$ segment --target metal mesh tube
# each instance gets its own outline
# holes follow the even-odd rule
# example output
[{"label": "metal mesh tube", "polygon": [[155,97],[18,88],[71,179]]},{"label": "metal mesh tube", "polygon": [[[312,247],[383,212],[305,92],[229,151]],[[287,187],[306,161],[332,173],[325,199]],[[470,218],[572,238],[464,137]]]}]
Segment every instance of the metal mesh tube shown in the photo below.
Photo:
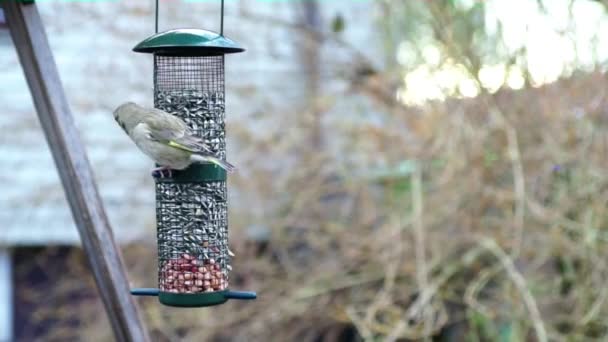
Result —
[{"label": "metal mesh tube", "polygon": [[[175,293],[191,293],[210,292],[227,289],[228,283],[229,257],[228,253],[227,190],[226,181],[201,181],[177,182],[171,179],[161,179],[156,181],[157,223],[157,230],[159,261],[159,287],[161,291]],[[188,57],[179,57],[155,55],[154,60],[155,74],[155,107],[177,116],[184,120],[219,158],[225,159],[226,149],[225,136],[224,75],[224,56]]]},{"label": "metal mesh tube", "polygon": [[198,135],[204,137],[208,146],[218,157],[225,159],[226,148],[225,137],[225,111],[224,56],[192,57],[157,56],[155,58],[155,107],[176,115],[183,119]]}]

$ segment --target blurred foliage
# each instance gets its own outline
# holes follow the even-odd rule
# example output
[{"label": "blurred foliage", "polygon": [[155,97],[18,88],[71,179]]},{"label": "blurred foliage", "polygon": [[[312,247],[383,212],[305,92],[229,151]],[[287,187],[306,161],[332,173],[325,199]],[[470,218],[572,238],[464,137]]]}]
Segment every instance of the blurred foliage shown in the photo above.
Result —
[{"label": "blurred foliage", "polygon": [[[403,77],[423,66],[432,70],[431,74],[447,70],[460,72],[460,78],[467,78],[474,83],[477,92],[494,92],[506,84],[510,77],[522,75],[526,87],[541,85],[543,81],[541,75],[535,75],[530,65],[530,40],[532,28],[544,27],[547,42],[558,40],[568,51],[564,55],[574,55],[564,60],[558,58],[563,65],[561,75],[569,77],[576,70],[591,70],[605,67],[606,60],[598,55],[601,39],[599,31],[592,37],[581,38],[592,40],[591,47],[582,42],[579,33],[585,30],[581,24],[581,11],[583,7],[588,11],[591,7],[606,21],[606,2],[599,2],[604,6],[592,6],[596,2],[589,0],[539,0],[519,3],[512,5],[521,7],[522,17],[516,25],[513,20],[505,21],[508,16],[517,16],[517,10],[506,16],[501,14],[500,1],[487,0],[419,1],[379,0],[382,18],[379,22],[384,38],[384,46],[387,52],[387,63],[394,72],[400,72]],[[499,87],[483,81],[484,69],[499,68],[504,75]],[[445,96],[463,96],[461,88],[440,85]],[[565,10],[565,21],[544,19],[553,17],[562,18]],[[534,15],[529,15],[530,6],[538,12]],[[589,53],[594,56],[591,62],[587,61]],[[519,41],[513,38],[519,34]],[[536,43],[543,44],[543,40]],[[408,86],[415,87],[415,83]],[[553,58],[548,55],[544,58]]]},{"label": "blurred foliage", "polygon": [[345,30],[345,20],[341,13],[337,13],[334,17],[332,21],[332,31],[335,33],[340,33]]}]

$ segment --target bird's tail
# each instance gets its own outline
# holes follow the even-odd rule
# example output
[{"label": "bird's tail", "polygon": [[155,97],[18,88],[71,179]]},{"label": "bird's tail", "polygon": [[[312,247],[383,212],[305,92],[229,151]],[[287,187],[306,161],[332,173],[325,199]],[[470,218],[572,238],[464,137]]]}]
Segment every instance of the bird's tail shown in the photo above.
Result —
[{"label": "bird's tail", "polygon": [[228,172],[229,173],[233,173],[236,169],[236,167],[228,162],[212,156],[208,156],[196,154],[192,154],[190,158],[193,162],[209,162],[214,164],[222,168]]}]

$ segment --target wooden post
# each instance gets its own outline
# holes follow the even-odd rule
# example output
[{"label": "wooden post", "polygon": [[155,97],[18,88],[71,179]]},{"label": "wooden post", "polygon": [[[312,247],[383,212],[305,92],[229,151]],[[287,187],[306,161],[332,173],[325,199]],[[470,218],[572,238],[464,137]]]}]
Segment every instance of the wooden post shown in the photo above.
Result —
[{"label": "wooden post", "polygon": [[28,83],[39,118],[56,165],[95,280],[117,341],[149,341],[149,336],[140,318],[130,291],[120,252],[117,246],[96,186],[91,168],[84,147],[77,130],[66,99],[55,63],[46,36],[40,16],[34,3],[25,4],[18,0],[0,0],[5,13],[9,29]]}]

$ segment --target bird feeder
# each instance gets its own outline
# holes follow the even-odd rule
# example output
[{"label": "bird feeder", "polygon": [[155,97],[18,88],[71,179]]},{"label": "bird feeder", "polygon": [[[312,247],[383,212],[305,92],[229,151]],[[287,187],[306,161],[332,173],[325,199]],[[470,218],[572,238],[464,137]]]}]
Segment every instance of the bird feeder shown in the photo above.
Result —
[{"label": "bird feeder", "polygon": [[[231,252],[228,247],[228,200],[226,171],[213,164],[194,164],[182,171],[173,171],[171,176],[166,178],[155,177],[158,256],[158,289],[136,289],[131,292],[136,295],[158,295],[161,303],[169,306],[194,307],[222,304],[229,299],[255,299],[256,293],[229,290],[229,277]],[[155,34],[135,46],[134,51],[154,54],[154,107],[177,116],[186,122],[218,158],[226,160],[225,103],[225,55],[245,51],[238,44],[218,33],[197,29],[177,29]]]}]

